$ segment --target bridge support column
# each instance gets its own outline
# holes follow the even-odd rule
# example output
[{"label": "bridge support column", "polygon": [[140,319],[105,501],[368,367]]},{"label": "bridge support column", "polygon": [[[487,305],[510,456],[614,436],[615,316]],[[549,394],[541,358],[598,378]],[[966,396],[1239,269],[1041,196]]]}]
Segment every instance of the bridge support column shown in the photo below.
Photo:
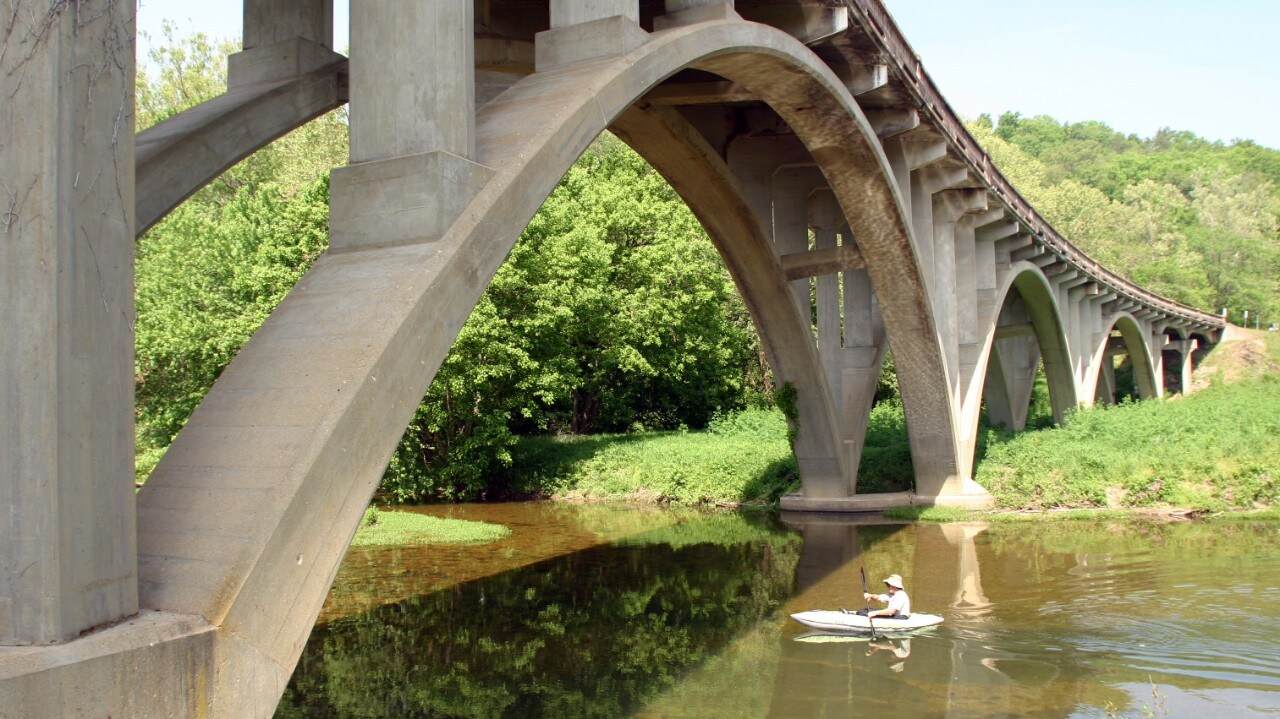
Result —
[{"label": "bridge support column", "polygon": [[[818,276],[817,297],[819,351],[840,419],[841,436],[850,471],[856,475],[865,441],[866,429],[885,352],[884,329],[868,273],[865,269],[852,269]],[[836,229],[841,228],[841,246],[857,246],[833,193],[823,189],[809,198],[809,215],[816,239],[815,251],[836,248]]]},{"label": "bridge support column", "polygon": [[333,51],[333,0],[244,0],[243,51],[227,56],[228,86],[233,89],[250,84],[299,77],[342,58]]},{"label": "bridge support column", "polygon": [[351,28],[351,59],[350,166],[332,171],[331,210],[331,250],[394,245],[428,240],[440,236],[493,173],[471,160],[475,153],[473,3],[469,0],[443,0],[397,8],[375,5],[353,14]]},{"label": "bridge support column", "polygon": [[1185,340],[1175,343],[1177,349],[1180,353],[1180,364],[1179,368],[1181,383],[1181,390],[1183,394],[1188,394],[1192,391],[1193,359],[1195,351],[1199,345],[1198,340],[1191,340]]},{"label": "bridge support column", "polygon": [[993,343],[992,355],[987,368],[984,396],[986,400],[988,419],[991,425],[1001,425],[1008,431],[1020,431],[1026,428],[1030,403],[1040,354],[1036,338],[1029,332],[1017,336],[997,337]]},{"label": "bridge support column", "polygon": [[138,612],[133,457],[134,10],[132,5],[101,0],[72,4],[14,1],[5,4],[11,28],[0,52],[0,246],[0,378],[0,408],[5,428],[0,436],[0,477],[5,509],[0,514],[0,645],[55,644]]},{"label": "bridge support column", "polygon": [[568,65],[597,60],[629,52],[646,42],[647,34],[639,25],[639,0],[550,0],[550,30],[538,33],[535,38],[535,66],[540,73]]},{"label": "bridge support column", "polygon": [[[780,255],[803,253],[810,251],[807,199],[815,186],[825,186],[825,180],[816,166],[779,168],[771,177],[771,190],[775,245]],[[812,312],[810,287],[811,277],[802,277],[789,282],[801,322],[809,324]]]},{"label": "bridge support column", "polygon": [[948,381],[957,403],[961,401],[959,341],[961,290],[958,261],[963,258],[969,272],[966,284],[973,279],[972,257],[973,253],[973,237],[971,227],[960,233],[958,228],[961,218],[973,212],[986,210],[986,193],[980,190],[959,189],[939,192],[932,197],[933,277],[931,283],[936,292],[932,294],[937,331],[941,337],[947,362]]},{"label": "bridge support column", "polygon": [[1101,366],[1095,401],[1104,405],[1112,405],[1116,403],[1116,388],[1114,355],[1104,352]]}]

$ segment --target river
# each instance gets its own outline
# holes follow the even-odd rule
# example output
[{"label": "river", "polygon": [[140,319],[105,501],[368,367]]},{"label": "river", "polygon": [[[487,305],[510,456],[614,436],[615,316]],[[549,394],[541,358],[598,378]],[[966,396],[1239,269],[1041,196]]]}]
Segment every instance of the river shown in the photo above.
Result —
[{"label": "river", "polygon": [[[280,717],[474,717],[803,718],[890,715],[913,717],[1051,717],[1280,715],[1280,525],[1275,522],[1050,521],[920,524],[827,515],[776,516],[603,505],[512,503],[426,507],[414,511],[501,523],[513,529],[510,538],[484,545],[352,549],[349,553],[275,716]],[[945,623],[907,639],[867,639],[813,635],[787,615],[808,608],[862,607],[860,571],[876,586],[890,573],[902,574],[915,611],[942,614]]]}]

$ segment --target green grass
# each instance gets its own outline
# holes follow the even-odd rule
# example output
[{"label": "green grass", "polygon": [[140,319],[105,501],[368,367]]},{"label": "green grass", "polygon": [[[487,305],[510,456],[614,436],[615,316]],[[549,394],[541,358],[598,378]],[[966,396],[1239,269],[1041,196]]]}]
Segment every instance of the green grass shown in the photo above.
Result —
[{"label": "green grass", "polygon": [[752,410],[714,421],[705,432],[663,432],[575,437],[536,437],[523,439],[513,451],[513,467],[520,473],[508,479],[513,491],[572,499],[660,502],[679,504],[769,504],[799,485],[794,456],[788,443],[786,421],[777,410]]},{"label": "green grass", "polygon": [[504,526],[481,522],[436,517],[410,512],[398,512],[382,511],[370,506],[366,511],[351,546],[430,544],[482,543],[504,538],[510,534],[510,530]]},{"label": "green grass", "polygon": [[1176,400],[1153,400],[1074,412],[1064,427],[1020,434],[989,436],[984,460],[978,465],[975,479],[994,495],[1001,508],[1124,508],[1172,506],[1211,511],[1270,507],[1280,498],[1280,378],[1269,376],[1228,385],[1216,385]]}]

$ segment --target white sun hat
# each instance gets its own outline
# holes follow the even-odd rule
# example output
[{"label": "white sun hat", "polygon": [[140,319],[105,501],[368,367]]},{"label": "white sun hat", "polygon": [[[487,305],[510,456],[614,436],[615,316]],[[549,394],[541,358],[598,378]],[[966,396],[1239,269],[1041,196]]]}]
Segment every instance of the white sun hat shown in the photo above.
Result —
[{"label": "white sun hat", "polygon": [[890,586],[900,589],[904,589],[902,578],[897,574],[893,574],[884,580],[884,583]]}]

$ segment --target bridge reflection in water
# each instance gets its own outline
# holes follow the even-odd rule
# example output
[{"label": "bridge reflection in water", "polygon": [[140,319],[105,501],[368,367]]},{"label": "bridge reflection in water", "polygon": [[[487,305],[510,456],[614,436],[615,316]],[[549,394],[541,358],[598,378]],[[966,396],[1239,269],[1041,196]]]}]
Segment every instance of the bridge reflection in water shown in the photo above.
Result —
[{"label": "bridge reflection in water", "polygon": [[1086,698],[1085,682],[1054,683],[1060,672],[1052,662],[1001,649],[992,635],[994,604],[985,596],[976,540],[986,528],[985,523],[907,525],[841,515],[788,514],[784,521],[804,534],[804,542],[797,580],[798,593],[787,603],[787,612],[819,607],[861,606],[859,569],[866,568],[871,591],[878,593],[880,580],[890,572],[902,573],[915,610],[945,615],[945,629],[929,630],[913,639],[782,641],[770,717],[809,717],[888,712],[904,716],[1066,716]]},{"label": "bridge reflection in water", "polygon": [[[506,519],[516,532],[498,544],[437,549],[386,548],[379,553],[353,552],[336,582],[328,621],[316,627],[277,716],[438,716],[442,715],[545,717],[806,717],[890,713],[919,717],[1002,716],[1099,717],[1109,705],[1133,717],[1156,686],[1171,717],[1222,709],[1280,710],[1280,651],[1271,639],[1280,627],[1280,594],[1272,579],[1280,570],[1275,524],[1217,523],[1066,522],[918,525],[863,518],[785,514],[786,528],[767,517],[591,507],[516,505],[439,509],[470,518]],[[903,574],[917,610],[944,614],[945,624],[904,640],[815,635],[787,617],[800,609],[860,605],[862,567],[876,584],[890,571]],[[1208,620],[1195,598],[1232,586],[1231,603]],[[384,585],[407,590],[379,607],[353,594]],[[401,586],[422,579],[431,586]]]},{"label": "bridge reflection in water", "polygon": [[[1131,713],[1160,705],[1173,716],[1192,711],[1280,709],[1280,656],[1267,639],[1280,625],[1274,591],[1266,577],[1277,569],[1273,526],[1220,527],[1092,522],[910,525],[844,516],[795,514],[783,519],[805,536],[794,595],[784,611],[859,604],[861,567],[875,583],[890,572],[902,573],[915,610],[945,615],[946,623],[906,641],[891,642],[807,637],[795,622],[783,628],[769,717],[808,717],[892,713],[902,716],[1102,716],[1107,706]],[[1203,617],[1197,598],[1234,583],[1241,604],[1212,622]],[[1232,569],[1223,565],[1222,548],[1237,543],[1252,546]]]}]

